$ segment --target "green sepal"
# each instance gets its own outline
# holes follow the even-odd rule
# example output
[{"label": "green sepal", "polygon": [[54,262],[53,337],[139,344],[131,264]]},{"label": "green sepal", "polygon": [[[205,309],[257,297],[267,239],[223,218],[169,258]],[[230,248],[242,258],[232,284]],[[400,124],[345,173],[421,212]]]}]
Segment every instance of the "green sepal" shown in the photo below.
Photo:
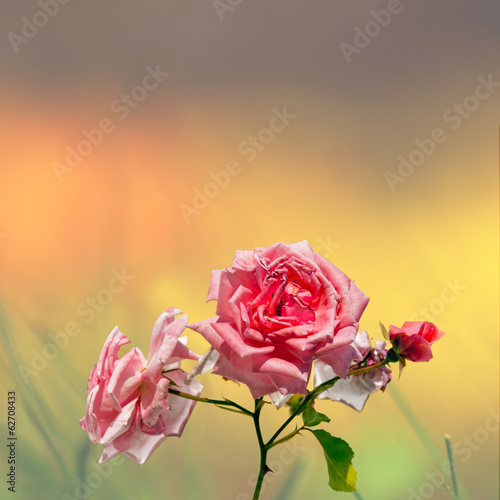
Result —
[{"label": "green sepal", "polygon": [[379,320],[380,327],[383,335],[386,340],[390,342],[390,340],[388,332],[385,326]]},{"label": "green sepal", "polygon": [[400,360],[400,357],[394,349],[395,348],[392,348],[387,351],[386,360],[391,363],[392,363],[396,362]]},{"label": "green sepal", "polygon": [[174,387],[178,387],[178,384],[174,381],[168,377],[163,373],[162,372],[162,376],[170,382],[168,383]]},{"label": "green sepal", "polygon": [[172,368],[174,369],[163,370],[162,373],[163,374],[164,374],[180,370],[179,368]]},{"label": "green sepal", "polygon": [[302,418],[304,423],[304,426],[311,427],[315,426],[323,422],[330,422],[330,418],[327,416],[315,410],[312,405],[308,404],[304,410],[302,414]]},{"label": "green sepal", "polygon": [[334,437],[326,431],[321,429],[315,430],[308,429],[315,435],[323,449],[327,464],[329,479],[329,485],[334,491],[351,492],[356,491],[355,488],[357,477],[357,473],[352,464],[352,460],[354,453],[348,444],[340,438]]},{"label": "green sepal", "polygon": [[399,360],[399,376],[400,378],[403,370],[403,369],[406,365],[406,359],[402,357]]}]

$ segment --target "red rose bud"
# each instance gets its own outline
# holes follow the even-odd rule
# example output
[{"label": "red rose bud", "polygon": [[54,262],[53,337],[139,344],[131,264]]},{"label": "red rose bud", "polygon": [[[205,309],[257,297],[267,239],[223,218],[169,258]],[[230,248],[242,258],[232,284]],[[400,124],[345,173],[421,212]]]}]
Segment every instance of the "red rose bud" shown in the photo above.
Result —
[{"label": "red rose bud", "polygon": [[389,337],[395,351],[400,357],[408,359],[414,362],[426,362],[432,359],[431,345],[443,336],[444,332],[440,331],[433,323],[425,321],[412,321],[403,323],[401,328],[391,325],[389,331]]}]

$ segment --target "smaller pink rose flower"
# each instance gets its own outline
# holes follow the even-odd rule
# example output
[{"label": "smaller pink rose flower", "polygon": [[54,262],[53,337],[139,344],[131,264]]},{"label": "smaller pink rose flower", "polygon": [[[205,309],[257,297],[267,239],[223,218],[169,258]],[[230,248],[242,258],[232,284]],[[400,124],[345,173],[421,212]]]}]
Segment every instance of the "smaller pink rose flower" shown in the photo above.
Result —
[{"label": "smaller pink rose flower", "polygon": [[[384,391],[392,376],[391,370],[386,365],[367,372],[349,376],[346,380],[338,380],[333,387],[321,393],[317,398],[322,399],[328,399],[340,402],[358,411],[362,410],[370,395],[380,390]],[[387,354],[384,341],[377,340],[374,347],[371,347],[367,331],[357,333],[354,345],[360,353],[354,360],[355,364],[351,364],[350,371],[371,366],[384,360]],[[314,379],[314,388],[337,376],[331,367],[317,360],[315,364]]]},{"label": "smaller pink rose flower", "polygon": [[[198,360],[200,356],[189,350],[185,344],[186,337],[179,339],[187,324],[187,315],[174,319],[181,311],[175,308],[170,308],[162,313],[154,324],[147,361],[138,348],[134,348],[121,358],[117,358],[119,347],[130,342],[116,326],[106,339],[97,363],[91,371],[88,382],[86,415],[80,421],[80,425],[88,434],[92,442],[103,444],[104,448],[100,462],[108,460],[121,453],[140,464],[144,462],[167,436],[180,436],[196,402],[169,393],[170,387],[195,396],[200,394],[202,387],[198,381],[192,379],[188,385],[185,381],[186,373],[180,369],[181,359],[189,359]],[[166,379],[161,373],[166,372]]]},{"label": "smaller pink rose flower", "polygon": [[432,359],[431,345],[443,336],[444,332],[440,331],[433,323],[425,321],[410,321],[404,323],[401,328],[391,325],[389,331],[389,337],[395,351],[400,357],[408,359],[415,362],[426,362]]}]

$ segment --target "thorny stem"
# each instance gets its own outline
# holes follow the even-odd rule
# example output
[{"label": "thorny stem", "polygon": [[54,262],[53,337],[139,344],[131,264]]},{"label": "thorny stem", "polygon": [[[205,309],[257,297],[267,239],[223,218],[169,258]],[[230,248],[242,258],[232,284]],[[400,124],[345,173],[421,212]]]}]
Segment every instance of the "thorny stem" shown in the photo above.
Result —
[{"label": "thorny stem", "polygon": [[301,431],[307,427],[303,426],[301,427],[296,429],[289,434],[278,440],[273,442],[274,443],[269,443],[266,445],[268,449],[283,443],[289,440]]},{"label": "thorny stem", "polygon": [[347,375],[348,376],[355,375],[357,374],[366,372],[377,369],[386,365],[392,362],[387,359],[389,358],[385,358],[385,359],[375,364],[365,367],[354,370],[349,371]]},{"label": "thorny stem", "polygon": [[260,451],[260,468],[258,477],[253,496],[253,500],[258,500],[262,486],[264,477],[266,473],[270,471],[270,470],[266,463],[268,447],[264,444],[260,427],[260,421],[259,423],[260,413],[263,405],[263,401],[262,397],[255,400],[255,410],[253,414],[253,419],[259,445]]},{"label": "thorny stem", "polygon": [[[181,397],[199,402],[213,404],[223,409],[243,414],[252,417],[256,433],[260,451],[260,466],[259,473],[252,500],[258,500],[262,487],[265,474],[271,471],[267,465],[267,453],[271,448],[289,440],[306,428],[305,425],[297,429],[280,439],[276,440],[279,436],[291,422],[294,418],[301,414],[309,403],[315,399],[320,393],[332,387],[340,378],[338,376],[326,381],[307,393],[299,405],[266,443],[264,443],[260,426],[260,414],[264,404],[263,397],[255,399],[255,409],[253,412],[230,400],[216,400],[192,395],[170,388],[169,393]],[[347,376],[355,375],[377,369],[391,362],[387,358],[373,365],[356,369],[348,372]],[[166,378],[165,374],[161,374]]]},{"label": "thorny stem", "polygon": [[[298,407],[285,422],[276,432],[268,442],[267,446],[271,445],[275,440],[294,418],[304,411],[306,406],[322,392],[332,387],[341,377],[335,377],[321,384],[311,391],[307,393],[300,405]],[[374,370],[383,366],[391,362],[386,359],[373,365],[361,368],[348,372],[347,376],[355,375]]]},{"label": "thorny stem", "polygon": [[303,400],[298,407],[283,424],[275,433],[271,438],[266,444],[266,446],[271,446],[284,429],[288,426],[290,422],[304,410],[306,406],[312,398],[310,397],[312,393],[309,393]]},{"label": "thorny stem", "polygon": [[[169,389],[169,393],[183,398],[205,403],[213,404],[226,410],[236,412],[253,417],[254,413],[232,401],[228,400],[217,400],[195,396],[173,389]],[[233,410],[225,407],[233,407],[239,410]]]}]

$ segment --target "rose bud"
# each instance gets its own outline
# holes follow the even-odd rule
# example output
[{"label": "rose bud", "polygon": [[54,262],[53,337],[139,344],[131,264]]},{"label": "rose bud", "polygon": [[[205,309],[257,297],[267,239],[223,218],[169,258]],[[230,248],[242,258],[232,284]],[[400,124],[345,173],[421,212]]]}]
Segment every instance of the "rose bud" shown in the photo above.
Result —
[{"label": "rose bud", "polygon": [[442,337],[445,334],[437,328],[433,323],[425,321],[410,321],[403,324],[401,328],[391,325],[389,331],[389,338],[392,344],[394,351],[402,358],[408,359],[415,362],[426,362],[432,359],[431,345]]}]

